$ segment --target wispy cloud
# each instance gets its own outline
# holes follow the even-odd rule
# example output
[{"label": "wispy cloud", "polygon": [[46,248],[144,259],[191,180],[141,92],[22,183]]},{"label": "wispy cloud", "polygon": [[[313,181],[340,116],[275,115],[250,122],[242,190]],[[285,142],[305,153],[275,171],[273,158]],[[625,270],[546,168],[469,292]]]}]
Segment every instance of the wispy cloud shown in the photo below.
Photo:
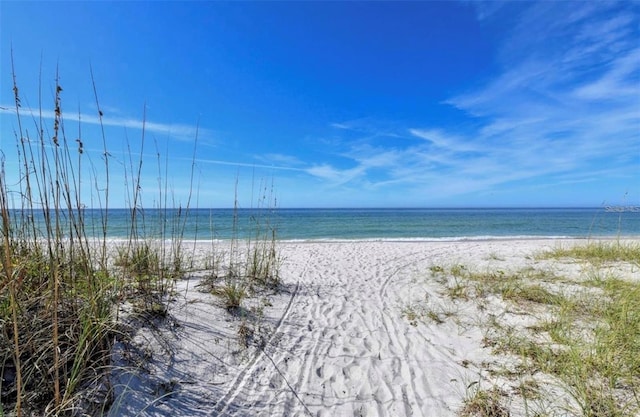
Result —
[{"label": "wispy cloud", "polygon": [[611,101],[630,100],[640,104],[640,98],[638,95],[638,84],[639,82],[638,71],[640,64],[640,48],[636,48],[612,62],[611,69],[603,74],[594,81],[582,84],[577,87],[574,92],[576,99],[593,100],[600,100]]},{"label": "wispy cloud", "polygon": [[363,136],[362,139],[383,138],[400,138],[402,136],[398,130],[398,126],[394,123],[387,122],[382,124],[381,121],[375,121],[369,118],[361,118],[352,120],[332,123],[329,125],[333,128],[357,134]]},{"label": "wispy cloud", "polygon": [[[257,168],[271,170],[294,171],[305,171],[304,169],[300,168],[293,167],[281,165],[274,165],[262,164],[247,162],[228,161],[222,160],[211,159],[201,158],[195,158],[192,162],[203,164],[222,165],[227,166],[240,167]],[[191,161],[191,159],[183,158],[177,158],[188,161]]]},{"label": "wispy cloud", "polygon": [[[552,184],[588,183],[604,176],[630,178],[640,169],[640,51],[637,6],[603,3],[581,3],[579,8],[569,2],[518,3],[513,28],[507,34],[497,53],[503,68],[481,87],[450,98],[446,103],[464,112],[472,119],[481,121],[480,128],[453,132],[436,126],[397,128],[394,135],[422,140],[398,142],[384,146],[366,146],[358,142],[339,154],[349,160],[342,168],[325,163],[313,166],[308,173],[336,185],[348,184],[370,187],[404,184],[426,192],[435,191],[447,195],[485,191],[509,184],[521,183]],[[498,7],[484,3],[479,9],[479,18],[489,21],[513,10],[512,6]],[[335,129],[364,132],[360,121],[332,124]],[[366,130],[375,130],[369,122]]]},{"label": "wispy cloud", "polygon": [[[122,117],[115,117],[103,116],[101,119],[98,115],[82,114],[72,112],[63,114],[64,121],[72,121],[95,125],[100,125],[139,130],[143,129],[147,132],[158,134],[182,141],[192,141],[197,137],[210,139],[213,133],[208,129],[192,125],[159,123],[153,121]],[[51,110],[43,110],[23,107],[19,109],[22,116],[36,117],[51,120],[55,118],[55,112]],[[15,106],[9,105],[0,105],[0,113],[10,114],[16,116],[16,111]]]},{"label": "wispy cloud", "polygon": [[435,147],[448,152],[481,152],[482,150],[481,145],[470,142],[467,137],[448,133],[440,129],[417,129],[413,128],[409,129],[409,133],[414,136],[425,140],[430,143]]},{"label": "wispy cloud", "polygon": [[[523,12],[518,27],[507,41],[507,48],[515,50],[517,45],[535,46],[531,54],[513,53],[513,60],[495,80],[484,88],[451,99],[449,103],[471,114],[491,118],[476,140],[518,153],[518,161],[530,164],[539,157],[553,168],[561,171],[568,164],[587,169],[597,159],[615,158],[621,153],[637,152],[639,147],[638,129],[640,125],[640,82],[640,51],[637,28],[624,10],[616,15],[607,14],[597,8],[589,7],[590,13],[575,15],[572,27],[558,25],[565,16],[572,16],[572,3],[559,2],[551,4],[535,4]],[[551,24],[534,31],[529,24],[539,19],[543,13],[547,13],[542,20]],[[550,38],[567,40],[563,43],[546,45]],[[526,149],[528,154],[523,154],[517,149]]]},{"label": "wispy cloud", "polygon": [[298,167],[304,165],[304,162],[296,156],[283,154],[271,153],[262,155],[254,155],[254,158],[262,163],[266,166],[280,166],[284,168],[289,167]]},{"label": "wispy cloud", "polygon": [[353,168],[343,169],[336,168],[328,164],[322,164],[318,165],[314,165],[304,171],[315,177],[328,181],[333,186],[343,185],[354,180],[362,175],[367,171],[361,166],[357,166]]}]

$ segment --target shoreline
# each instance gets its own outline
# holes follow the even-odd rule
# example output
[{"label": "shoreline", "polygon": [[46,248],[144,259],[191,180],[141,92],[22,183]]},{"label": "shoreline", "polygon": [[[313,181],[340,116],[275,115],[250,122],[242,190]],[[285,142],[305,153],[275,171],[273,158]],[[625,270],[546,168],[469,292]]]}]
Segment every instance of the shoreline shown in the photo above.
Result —
[{"label": "shoreline", "polygon": [[[179,216],[171,210],[157,212],[153,209],[135,219],[135,225],[128,210],[116,210],[108,216],[108,221],[105,225],[102,218],[88,214],[82,219],[84,228],[90,239],[101,239],[105,232],[108,239],[127,239],[133,234],[147,234],[149,239],[225,240],[254,238],[260,236],[271,238],[274,234],[279,241],[316,240],[360,241],[365,240],[413,241],[523,239],[570,238],[578,239],[619,237],[640,238],[640,216],[634,212],[613,212],[598,208],[575,209],[571,208],[506,209],[355,209],[351,210],[333,209],[280,210],[276,209],[229,209],[209,214],[209,209],[194,209]],[[33,217],[35,227],[43,226],[43,215]],[[16,216],[16,230],[20,230],[20,216]]]},{"label": "shoreline", "polygon": [[[345,238],[292,239],[288,239],[276,240],[276,242],[287,243],[341,243],[378,242],[394,242],[417,243],[436,243],[441,242],[445,243],[462,242],[479,242],[514,241],[534,241],[538,240],[543,241],[554,240],[559,241],[563,240],[570,241],[596,241],[600,240],[607,241],[617,240],[624,241],[633,241],[640,240],[640,235],[619,236],[609,235],[584,237],[562,236],[518,236],[475,236],[453,237],[441,237],[408,238],[404,237],[390,238],[355,238],[351,239]],[[200,240],[188,240],[191,242]]]},{"label": "shoreline", "polygon": [[[279,238],[272,240],[276,243],[326,243],[393,242],[419,243],[458,242],[478,242],[523,241],[555,241],[578,241],[582,242],[597,241],[640,241],[640,235],[613,235],[583,236],[566,236],[562,235],[552,236],[526,235],[500,236],[483,236],[439,237],[387,237],[365,238]],[[205,238],[199,239],[185,238],[179,239],[141,236],[136,239],[132,239],[121,237],[110,237],[106,236],[106,243],[123,243],[141,241],[149,241],[167,244],[174,242],[191,243],[220,243],[243,242],[263,242],[266,240],[244,237],[217,239]],[[88,241],[102,243],[104,238],[88,237]],[[267,243],[273,241],[269,239]]]}]

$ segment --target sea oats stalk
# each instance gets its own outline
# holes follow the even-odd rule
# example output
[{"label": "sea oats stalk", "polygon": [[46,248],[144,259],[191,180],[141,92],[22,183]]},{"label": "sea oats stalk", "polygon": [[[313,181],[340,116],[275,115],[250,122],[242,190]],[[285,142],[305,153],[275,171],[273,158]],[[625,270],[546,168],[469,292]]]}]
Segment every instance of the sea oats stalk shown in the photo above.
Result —
[{"label": "sea oats stalk", "polygon": [[[116,337],[126,340],[118,314],[123,304],[133,305],[132,313],[163,319],[170,316],[170,287],[186,270],[182,245],[192,206],[197,136],[195,140],[189,194],[185,205],[173,200],[173,207],[168,206],[168,157],[163,172],[158,153],[158,206],[150,213],[143,207],[144,161],[146,114],[145,109],[139,153],[135,156],[130,148],[123,163],[129,215],[124,247],[116,248],[109,242],[111,161],[94,75],[91,69],[91,78],[102,139],[101,164],[95,164],[85,147],[79,109],[77,137],[69,138],[62,107],[64,90],[57,72],[53,93],[53,119],[50,126],[46,125],[41,98],[37,114],[23,114],[16,74],[13,70],[16,131],[15,163],[18,171],[11,176],[6,172],[4,148],[0,160],[0,318],[0,412],[15,415],[61,415],[67,413],[99,413],[109,408],[113,389],[110,384],[112,346]],[[278,276],[275,246],[275,230],[266,219],[255,223],[257,241],[248,240],[241,246],[237,193],[236,189],[231,250],[226,267],[227,286],[220,292],[230,310],[238,309],[254,283],[275,285]],[[212,245],[213,268],[219,268],[223,258]],[[85,183],[90,184],[88,212],[81,192]],[[31,136],[23,121],[29,117],[34,121],[36,136]],[[244,263],[251,255],[256,262],[250,266]],[[85,398],[100,398],[98,410],[94,402]]]}]

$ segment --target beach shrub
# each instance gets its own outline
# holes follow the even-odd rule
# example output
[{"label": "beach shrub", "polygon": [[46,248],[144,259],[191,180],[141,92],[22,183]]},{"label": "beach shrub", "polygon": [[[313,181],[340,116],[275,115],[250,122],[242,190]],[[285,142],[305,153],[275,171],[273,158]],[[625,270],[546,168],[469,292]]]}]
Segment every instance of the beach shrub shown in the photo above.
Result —
[{"label": "beach shrub", "polygon": [[241,306],[242,302],[247,295],[247,291],[244,283],[229,279],[221,289],[219,292],[223,299],[225,308],[231,312],[235,311]]}]

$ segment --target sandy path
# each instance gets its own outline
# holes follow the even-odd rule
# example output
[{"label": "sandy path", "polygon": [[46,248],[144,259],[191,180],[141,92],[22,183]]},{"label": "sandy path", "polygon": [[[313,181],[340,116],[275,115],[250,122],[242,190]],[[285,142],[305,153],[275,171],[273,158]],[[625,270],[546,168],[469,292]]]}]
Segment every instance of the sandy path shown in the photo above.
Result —
[{"label": "sandy path", "polygon": [[[520,270],[525,267],[558,268],[554,261],[538,261],[530,256],[544,249],[575,243],[552,240],[493,240],[453,242],[281,242],[278,250],[284,259],[281,270],[284,291],[269,295],[270,302],[260,319],[270,331],[264,349],[239,347],[237,336],[241,318],[226,313],[217,297],[196,290],[197,276],[179,282],[175,301],[170,305],[169,320],[140,326],[129,350],[116,349],[116,354],[139,360],[142,366],[125,368],[115,379],[116,402],[109,415],[154,416],[384,416],[455,416],[469,392],[468,386],[482,379],[483,361],[492,360],[490,349],[482,347],[483,328],[477,307],[472,303],[453,303],[431,272],[429,267],[463,265],[477,271]],[[412,306],[452,312],[454,317],[438,323],[429,320],[413,321],[405,313]]]},{"label": "sandy path", "polygon": [[454,404],[459,404],[471,376],[461,364],[468,354],[478,348],[478,334],[460,334],[448,327],[415,327],[402,317],[402,308],[410,302],[412,281],[426,278],[428,267],[439,255],[451,258],[451,247],[432,248],[426,252],[424,246],[411,243],[370,243],[363,244],[340,243],[312,244],[286,244],[281,249],[285,257],[290,256],[283,269],[286,280],[296,280],[299,284],[298,290],[277,331],[280,335],[277,344],[271,344],[229,390],[211,415],[299,416],[425,416],[454,414]]}]

